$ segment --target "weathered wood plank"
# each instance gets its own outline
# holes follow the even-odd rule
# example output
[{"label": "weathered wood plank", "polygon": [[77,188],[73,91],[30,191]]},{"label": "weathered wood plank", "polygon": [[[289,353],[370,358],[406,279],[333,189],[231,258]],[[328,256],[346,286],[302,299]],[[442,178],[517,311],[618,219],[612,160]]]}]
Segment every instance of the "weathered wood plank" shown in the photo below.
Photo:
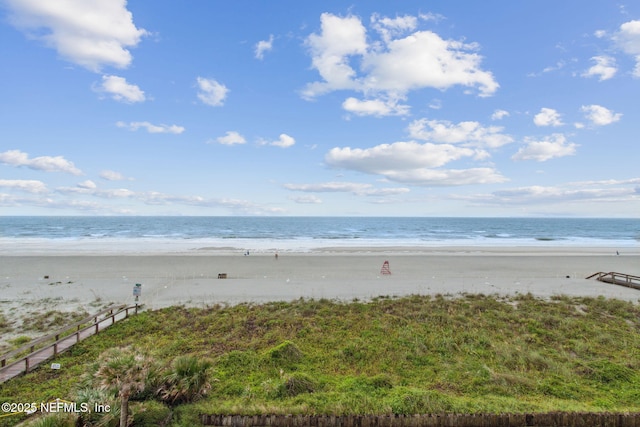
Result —
[{"label": "weathered wood plank", "polygon": [[[57,355],[66,351],[78,342],[96,334],[119,321],[127,318],[133,309],[135,314],[141,306],[137,305],[129,307],[121,306],[116,309],[112,308],[104,310],[97,314],[89,317],[86,319],[93,319],[95,323],[78,330],[74,333],[57,340],[37,350],[33,350],[27,355],[20,358],[13,362],[0,367],[0,384],[21,374],[31,371],[41,364]],[[34,348],[34,343],[43,341],[62,334],[61,332],[57,332],[34,341],[20,348]],[[73,328],[76,328],[83,323],[75,323],[60,331],[65,332]],[[109,312],[109,315],[98,321],[97,316]],[[6,354],[3,360],[8,360]]]}]

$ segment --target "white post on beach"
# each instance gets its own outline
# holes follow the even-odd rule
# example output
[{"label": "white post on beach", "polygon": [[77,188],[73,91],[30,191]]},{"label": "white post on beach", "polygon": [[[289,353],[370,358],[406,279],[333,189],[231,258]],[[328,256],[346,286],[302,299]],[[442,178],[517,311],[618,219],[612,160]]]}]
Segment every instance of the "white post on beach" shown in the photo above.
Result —
[{"label": "white post on beach", "polygon": [[141,289],[142,285],[140,283],[136,283],[133,289],[133,296],[135,297],[135,301],[138,302],[139,298],[141,295]]}]

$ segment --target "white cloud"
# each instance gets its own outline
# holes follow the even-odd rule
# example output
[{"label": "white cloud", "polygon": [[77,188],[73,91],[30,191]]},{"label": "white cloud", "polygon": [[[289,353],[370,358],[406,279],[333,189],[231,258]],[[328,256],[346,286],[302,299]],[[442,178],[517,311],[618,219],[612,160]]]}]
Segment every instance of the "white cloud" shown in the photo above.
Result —
[{"label": "white cloud", "polygon": [[378,145],[369,149],[335,148],[329,151],[325,157],[325,161],[329,166],[380,175],[391,181],[417,185],[440,186],[478,184],[503,182],[507,180],[492,168],[475,168],[459,170],[455,169],[436,169],[452,161],[465,157],[472,157],[477,155],[477,150],[446,144],[418,143],[412,141]]},{"label": "white cloud", "polygon": [[97,196],[105,198],[131,198],[136,196],[137,194],[135,191],[124,188],[120,188],[118,189],[110,189],[102,190],[96,193]]},{"label": "white cloud", "polygon": [[[367,42],[367,30],[359,18],[353,16],[341,17],[325,12],[321,17],[321,29],[319,34],[311,34],[306,41],[312,60],[312,65],[319,73],[322,80],[308,84],[302,92],[304,98],[311,99],[329,92],[339,90],[351,90],[365,94],[367,101],[359,101],[351,96],[342,106],[364,116],[371,110],[373,115],[398,114],[398,109],[389,108],[389,100],[404,99],[408,91],[425,88],[435,88],[443,90],[456,85],[478,88],[480,96],[491,96],[499,86],[491,73],[480,69],[481,56],[476,53],[477,44],[444,39],[430,31],[416,31],[417,18],[409,16],[390,18],[374,15],[371,20],[372,27],[380,33],[382,40]],[[355,69],[351,62],[359,63],[359,68]]]},{"label": "white cloud", "polygon": [[126,0],[46,0],[5,0],[11,11],[11,23],[27,33],[29,37],[38,39],[57,51],[60,56],[69,61],[98,73],[104,66],[113,66],[119,68],[126,68],[133,61],[129,48],[135,47],[147,32],[135,26],[131,12],[126,7]]},{"label": "white cloud", "polygon": [[626,203],[639,200],[635,189],[631,187],[624,187],[625,182],[586,182],[578,184],[582,188],[575,188],[576,184],[568,184],[553,186],[542,186],[536,185],[520,187],[497,191],[490,194],[475,195],[470,197],[460,195],[456,198],[469,200],[479,204],[504,204],[520,205],[548,203],[555,203],[566,204],[572,202],[588,203],[605,202],[611,202]]},{"label": "white cloud", "polygon": [[470,147],[480,147],[497,148],[509,143],[513,142],[513,137],[502,133],[503,128],[498,126],[483,127],[480,123],[473,121],[467,121],[456,124],[446,121],[421,119],[412,122],[408,127],[409,133],[412,138],[441,143],[456,144],[460,144]]},{"label": "white cloud", "polygon": [[110,189],[100,189],[95,182],[91,180],[86,180],[75,185],[75,187],[60,187],[56,188],[56,193],[67,194],[73,194],[88,195],[105,199],[114,199],[135,198],[139,196],[139,193],[129,189],[124,188]]},{"label": "white cloud", "polygon": [[544,74],[549,73],[563,69],[567,64],[565,61],[559,61],[552,65],[548,66],[543,69],[542,71],[538,72],[531,72],[526,75],[529,77],[538,77]]},{"label": "white cloud", "polygon": [[535,140],[532,138],[525,138],[526,145],[519,150],[512,158],[514,160],[533,160],[541,162],[556,158],[573,155],[575,154],[578,145],[574,143],[569,143],[563,134],[554,134],[539,140]]},{"label": "white cloud", "polygon": [[604,107],[597,105],[589,105],[587,106],[582,106],[581,111],[585,113],[585,117],[590,120],[593,125],[598,126],[602,126],[611,124],[615,122],[619,121],[623,114],[620,113],[616,113]]},{"label": "white cloud", "polygon": [[99,176],[103,179],[109,181],[116,181],[129,180],[124,175],[118,172],[110,170],[105,170],[101,172]]},{"label": "white cloud", "polygon": [[129,189],[124,188],[112,189],[101,189],[92,181],[88,180],[77,184],[75,187],[62,187],[56,188],[56,192],[63,194],[74,194],[89,195],[105,199],[118,199],[129,198],[131,199],[139,197],[139,193]]},{"label": "white cloud", "polygon": [[42,182],[38,180],[14,180],[0,179],[0,187],[18,190],[27,192],[32,193],[45,193],[48,191],[46,185]]},{"label": "white cloud", "polygon": [[556,127],[564,125],[561,119],[561,115],[556,110],[549,108],[541,108],[541,112],[534,116],[534,123],[538,126],[551,126]]},{"label": "white cloud", "polygon": [[216,141],[221,144],[226,145],[246,144],[245,138],[239,133],[235,131],[227,131],[225,135],[217,138]]},{"label": "white cloud", "polygon": [[341,148],[336,147],[330,150],[325,157],[326,163],[333,167],[355,170],[362,172],[383,175],[396,170],[408,170],[422,168],[433,168],[442,166],[452,161],[465,157],[471,157],[476,153],[473,149],[459,147],[449,144],[438,144],[426,143],[422,144],[412,141],[407,142],[397,142],[390,144],[382,144],[366,149],[345,147]]},{"label": "white cloud", "polygon": [[77,184],[78,187],[90,190],[93,190],[97,188],[97,186],[94,181],[89,180],[87,180]]},{"label": "white cloud", "polygon": [[428,105],[429,108],[436,110],[440,110],[442,107],[442,102],[441,100],[436,98],[437,99],[433,99]]},{"label": "white cloud", "polygon": [[392,40],[386,46],[385,50],[373,51],[363,58],[363,68],[367,73],[364,83],[364,89],[403,93],[412,90],[431,87],[444,90],[456,85],[479,88],[480,96],[490,96],[500,87],[494,79],[492,73],[480,69],[481,56],[474,52],[478,47],[474,44],[468,44],[451,40],[444,40],[437,34],[430,31],[418,31],[405,38]]},{"label": "white cloud", "polygon": [[151,123],[146,121],[142,122],[135,122],[125,123],[120,121],[115,124],[119,127],[128,129],[132,131],[136,131],[141,128],[145,129],[150,133],[163,133],[180,134],[184,132],[185,128],[181,126],[175,125],[164,125],[166,124],[155,125]]},{"label": "white cloud", "polygon": [[[561,200],[575,199],[577,195],[581,193],[584,195],[585,191],[578,192],[574,190],[570,191],[559,187],[549,186],[530,186],[526,187],[521,187],[494,192],[493,194],[499,198],[514,201],[518,200],[523,201],[528,200],[528,201],[544,199],[548,201],[555,200]],[[593,192],[589,192],[585,192],[593,195]]]},{"label": "white cloud", "polygon": [[201,207],[217,207],[229,209],[236,214],[257,215],[266,215],[281,214],[285,211],[282,208],[265,206],[250,201],[239,199],[229,199],[225,198],[221,199],[207,198],[200,196],[194,196],[174,195],[157,192],[138,193],[136,198],[145,203],[151,205],[183,205]]},{"label": "white cloud", "polygon": [[199,90],[197,97],[204,103],[211,106],[221,106],[223,105],[229,91],[227,87],[214,79],[209,79],[201,77],[197,77],[197,83]]},{"label": "white cloud", "polygon": [[342,104],[343,109],[351,113],[361,116],[371,115],[380,117],[384,116],[401,115],[407,115],[409,112],[409,105],[398,104],[398,100],[385,100],[381,99],[365,100],[359,100],[353,97],[349,97]]},{"label": "white cloud", "polygon": [[283,148],[287,148],[293,146],[295,143],[295,139],[292,137],[288,135],[283,133],[284,134],[280,134],[279,139],[275,141],[268,142],[265,144],[269,145]]},{"label": "white cloud", "polygon": [[507,179],[492,168],[440,169],[450,162],[466,158],[475,161],[483,161],[490,157],[488,149],[497,148],[514,141],[512,137],[502,133],[503,128],[496,126],[484,127],[480,123],[471,121],[454,124],[448,121],[421,119],[412,122],[408,127],[408,132],[413,139],[427,141],[423,143],[412,141],[383,144],[368,148],[335,147],[326,154],[325,162],[328,166],[384,176],[387,180],[416,185],[436,186],[478,184],[503,182]]},{"label": "white cloud", "polygon": [[349,56],[358,55],[363,55],[367,52],[366,30],[359,18],[351,16],[343,18],[324,12],[321,16],[321,35],[311,34],[305,42],[310,49],[313,67],[317,69],[324,81],[309,84],[303,93],[304,97],[311,98],[334,90],[347,89],[355,89],[358,85],[354,80],[356,73],[349,64]]},{"label": "white cloud", "polygon": [[264,57],[265,52],[271,51],[273,47],[274,36],[270,35],[268,40],[263,40],[256,43],[255,48],[255,57],[258,59],[262,60]]},{"label": "white cloud", "polygon": [[444,15],[436,13],[429,12],[427,13],[421,13],[419,14],[419,18],[425,21],[432,21],[437,23],[447,18]]},{"label": "white cloud", "polygon": [[586,71],[586,72],[582,74],[585,77],[599,77],[599,81],[602,81],[610,79],[616,74],[617,70],[615,58],[608,56],[595,56],[590,59],[596,63]]},{"label": "white cloud", "polygon": [[298,204],[323,204],[322,199],[314,195],[302,195],[298,196],[294,196],[288,198]]},{"label": "white cloud", "polygon": [[33,158],[29,158],[29,154],[18,150],[10,150],[0,154],[0,163],[18,167],[25,167],[36,170],[48,172],[63,172],[75,175],[81,175],[82,171],[75,167],[74,163],[65,159],[61,156],[42,156]]},{"label": "white cloud", "polygon": [[[108,205],[88,200],[73,199],[56,197],[56,195],[86,197],[91,197],[104,200],[126,200],[133,203],[138,202],[148,205],[161,206],[191,206],[208,208],[213,207],[227,209],[234,214],[253,215],[274,215],[286,212],[282,208],[263,205],[242,199],[210,198],[194,195],[174,195],[152,191],[140,192],[125,188],[105,189],[100,188],[92,181],[88,180],[79,183],[73,187],[59,187],[45,197],[40,194],[32,197],[20,197],[0,193],[0,206],[31,206],[52,209],[91,211],[98,213],[111,212],[121,214],[127,214],[136,213],[133,208],[127,207]],[[49,192],[39,181],[9,182],[0,180],[0,188],[4,186],[20,190],[34,192]]]},{"label": "white cloud", "polygon": [[407,193],[411,190],[407,188],[376,188],[371,184],[347,182],[326,182],[328,183],[310,184],[285,184],[284,187],[293,191],[297,191],[315,193],[340,192],[346,192],[361,196],[381,196],[394,195]]},{"label": "white cloud", "polygon": [[602,38],[606,36],[607,34],[608,33],[604,30],[597,30],[594,32],[594,36],[597,38]]},{"label": "white cloud", "polygon": [[500,120],[506,117],[510,116],[510,114],[509,112],[505,110],[504,110],[499,109],[495,110],[491,117],[492,120]]},{"label": "white cloud", "polygon": [[471,168],[469,169],[421,169],[392,171],[384,175],[390,180],[407,184],[423,186],[455,186],[500,183],[505,182],[508,180],[493,168]]},{"label": "white cloud", "polygon": [[636,61],[636,65],[633,74],[636,77],[640,77],[640,20],[632,20],[621,25],[619,31],[612,38],[625,53],[632,56]]},{"label": "white cloud", "polygon": [[371,19],[372,28],[379,32],[384,41],[387,43],[393,39],[416,29],[418,22],[418,18],[410,15],[400,16],[394,18],[390,18],[374,14]]},{"label": "white cloud", "polygon": [[555,65],[545,67],[542,71],[542,73],[548,73],[559,70],[563,69],[566,65],[566,62],[564,61],[559,61],[554,64]]},{"label": "white cloud", "polygon": [[601,180],[584,181],[572,182],[567,185],[574,186],[592,186],[599,185],[597,186],[608,185],[606,186],[615,185],[636,185],[640,184],[640,178],[632,178],[630,179],[619,180],[615,179]]},{"label": "white cloud", "polygon": [[132,103],[143,102],[146,100],[145,93],[136,85],[128,83],[125,78],[112,75],[104,75],[102,78],[102,83],[96,91],[108,93],[115,100],[127,103]]}]

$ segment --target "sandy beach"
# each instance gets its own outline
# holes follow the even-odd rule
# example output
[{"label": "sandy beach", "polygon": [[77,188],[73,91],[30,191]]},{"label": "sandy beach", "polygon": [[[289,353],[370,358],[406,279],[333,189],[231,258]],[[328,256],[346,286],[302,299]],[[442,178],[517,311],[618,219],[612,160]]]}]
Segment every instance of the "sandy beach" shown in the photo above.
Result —
[{"label": "sandy beach", "polygon": [[[503,295],[530,294],[545,298],[556,295],[582,296],[616,298],[636,302],[640,300],[640,291],[584,278],[599,271],[613,271],[640,276],[640,249],[627,249],[618,255],[613,248],[472,247],[396,248],[326,248],[303,253],[280,253],[277,260],[274,253],[246,254],[227,248],[208,248],[182,253],[112,255],[96,253],[86,254],[0,256],[0,310],[18,332],[22,321],[28,322],[29,313],[52,310],[67,311],[83,310],[92,313],[109,304],[134,303],[133,288],[136,283],[143,285],[140,302],[150,309],[182,304],[201,307],[218,303],[235,304],[244,302],[289,301],[300,298],[323,298],[344,300],[365,299],[383,295],[398,296],[413,294],[444,294],[477,293]],[[384,261],[388,261],[391,274],[380,274]],[[226,279],[217,278],[220,273],[226,274]]]},{"label": "sandy beach", "polygon": [[[365,298],[383,295],[480,293],[505,295],[529,292],[542,298],[557,294],[613,297],[635,301],[640,299],[640,292],[585,279],[589,275],[599,271],[612,271],[640,275],[640,249],[629,249],[619,255],[611,248],[467,248],[328,248],[305,253],[280,253],[277,260],[273,253],[245,254],[226,250],[212,250],[175,254],[103,255],[99,254],[79,255],[0,256],[1,307],[5,312],[13,307],[45,299],[58,299],[60,308],[68,301],[88,303],[97,299],[107,302],[120,303],[133,302],[132,288],[137,282],[142,284],[142,302],[152,309],[177,304],[200,305],[204,304],[275,301],[296,299],[301,297],[339,299]],[[391,275],[380,274],[383,261],[389,261]],[[227,279],[217,279],[220,273],[227,274]]]}]

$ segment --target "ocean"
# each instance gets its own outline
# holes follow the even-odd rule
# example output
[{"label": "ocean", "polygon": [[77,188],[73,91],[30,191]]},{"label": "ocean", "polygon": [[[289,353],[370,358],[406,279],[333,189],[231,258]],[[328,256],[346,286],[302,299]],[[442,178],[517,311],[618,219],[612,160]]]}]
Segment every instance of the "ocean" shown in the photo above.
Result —
[{"label": "ocean", "polygon": [[565,246],[640,247],[640,219],[548,218],[367,217],[129,217],[5,216],[0,218],[0,253],[4,254],[52,251],[149,252],[179,252],[221,248],[230,250],[262,252],[277,250],[282,251],[307,251],[327,247],[386,247],[399,246],[422,247],[455,246]]}]

